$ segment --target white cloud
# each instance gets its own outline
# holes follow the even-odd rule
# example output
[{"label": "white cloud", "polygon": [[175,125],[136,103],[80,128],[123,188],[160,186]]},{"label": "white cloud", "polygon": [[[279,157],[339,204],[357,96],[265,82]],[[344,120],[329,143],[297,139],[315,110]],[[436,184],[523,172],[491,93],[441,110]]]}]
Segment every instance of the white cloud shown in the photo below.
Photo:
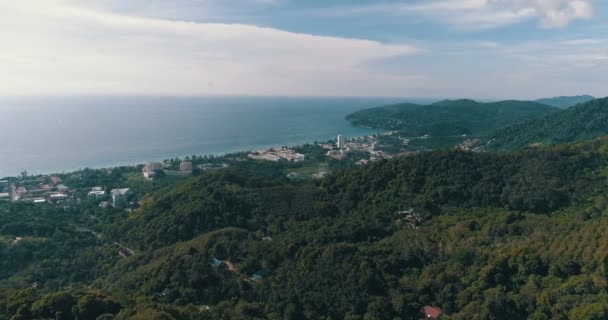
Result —
[{"label": "white cloud", "polygon": [[582,19],[590,19],[593,15],[593,0],[431,0],[412,3],[406,0],[397,2],[374,4],[368,4],[346,7],[336,7],[324,10],[325,14],[342,15],[382,14],[392,16],[407,16],[432,20],[436,22],[446,24],[459,29],[483,29],[494,28],[517,23],[533,19],[539,20],[540,26],[548,28],[563,27],[575,20]]},{"label": "white cloud", "polygon": [[603,44],[608,43],[608,38],[603,39],[601,38],[585,38],[581,39],[575,39],[560,41],[559,44],[563,45],[572,46],[593,45]]},{"label": "white cloud", "polygon": [[0,1],[0,42],[2,46],[0,53],[0,94],[120,93],[169,94],[204,94],[365,95],[394,94],[400,87],[416,80],[416,76],[394,76],[373,74],[361,67],[368,61],[420,52],[417,48],[407,45],[388,45],[373,41],[292,33],[270,28],[239,24],[197,23],[130,16],[78,6],[78,2],[70,0],[47,0],[43,3],[32,0]]}]

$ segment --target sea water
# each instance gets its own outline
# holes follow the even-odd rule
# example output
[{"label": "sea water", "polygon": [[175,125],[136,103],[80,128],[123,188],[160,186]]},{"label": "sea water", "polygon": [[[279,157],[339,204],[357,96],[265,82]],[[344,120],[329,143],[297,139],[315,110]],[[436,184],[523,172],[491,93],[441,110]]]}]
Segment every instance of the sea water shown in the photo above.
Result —
[{"label": "sea water", "polygon": [[290,146],[333,139],[339,134],[349,137],[371,134],[373,130],[353,126],[345,119],[345,115],[361,109],[412,100],[396,98],[296,98],[274,97],[101,97],[34,97],[0,98],[0,177],[17,175],[24,170],[31,174],[60,172],[86,168],[98,168],[141,163],[195,154],[200,155],[219,154],[281,146]]}]

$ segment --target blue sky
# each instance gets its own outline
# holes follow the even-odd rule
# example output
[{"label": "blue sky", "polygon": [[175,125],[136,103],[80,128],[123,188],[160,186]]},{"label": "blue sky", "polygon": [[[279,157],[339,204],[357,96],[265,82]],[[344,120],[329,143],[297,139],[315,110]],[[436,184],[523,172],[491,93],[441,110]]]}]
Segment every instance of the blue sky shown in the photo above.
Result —
[{"label": "blue sky", "polygon": [[276,95],[321,96],[395,96],[453,98],[528,98],[589,93],[598,96],[608,95],[605,84],[608,77],[608,4],[600,0],[394,0],[381,1],[259,0],[48,0],[43,3],[33,0],[19,0],[0,3],[0,39],[4,47],[0,54],[0,95],[55,94],[152,94],[175,95]]}]

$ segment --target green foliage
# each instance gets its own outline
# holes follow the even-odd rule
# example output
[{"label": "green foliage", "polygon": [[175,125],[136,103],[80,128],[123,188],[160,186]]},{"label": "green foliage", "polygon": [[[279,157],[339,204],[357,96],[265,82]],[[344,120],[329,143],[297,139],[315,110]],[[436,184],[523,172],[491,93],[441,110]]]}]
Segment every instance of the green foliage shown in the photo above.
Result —
[{"label": "green foliage", "polygon": [[391,130],[399,130],[410,136],[419,136],[427,134],[434,136],[450,136],[468,134],[472,134],[476,136],[481,136],[491,132],[496,129],[554,112],[556,108],[534,102],[522,101],[505,101],[489,103],[482,103],[470,100],[446,100],[426,106],[406,103],[363,110],[346,116],[354,124],[369,127]]},{"label": "green foliage", "polygon": [[501,151],[518,149],[533,146],[541,146],[582,141],[596,138],[608,134],[608,98],[598,99],[558,112],[549,114],[541,118],[534,119],[498,130],[489,136],[486,140],[487,145],[483,149]]},{"label": "green foliage", "polygon": [[[606,192],[608,172],[607,138],[597,140],[542,149],[498,154],[440,151],[383,161],[364,167],[346,167],[320,181],[289,181],[284,172],[298,169],[296,164],[243,161],[230,168],[203,173],[199,176],[151,186],[149,192],[138,195],[142,205],[134,212],[86,207],[78,210],[8,203],[0,205],[0,319],[252,319],[421,319],[424,305],[443,309],[445,319],[605,319],[608,299],[608,242],[604,236],[608,223]],[[421,221],[411,225],[400,211],[411,208],[420,214]],[[119,257],[119,248],[134,248],[133,256]]]}]

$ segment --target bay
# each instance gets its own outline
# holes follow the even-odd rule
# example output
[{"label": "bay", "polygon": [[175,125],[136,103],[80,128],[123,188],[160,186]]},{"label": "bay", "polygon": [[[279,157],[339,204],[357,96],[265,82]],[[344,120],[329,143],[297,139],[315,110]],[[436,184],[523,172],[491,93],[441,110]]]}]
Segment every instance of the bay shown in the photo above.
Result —
[{"label": "bay", "polygon": [[0,98],[1,141],[0,154],[0,177],[13,176],[24,170],[34,174],[70,171],[87,167],[96,168],[135,164],[189,155],[221,154],[287,145],[291,146],[316,141],[334,139],[339,133],[349,137],[371,134],[371,130],[350,125],[343,117],[356,110],[404,101],[425,102],[419,99],[387,98],[317,98],[275,97],[154,97],[116,96],[56,97],[24,97]]}]

